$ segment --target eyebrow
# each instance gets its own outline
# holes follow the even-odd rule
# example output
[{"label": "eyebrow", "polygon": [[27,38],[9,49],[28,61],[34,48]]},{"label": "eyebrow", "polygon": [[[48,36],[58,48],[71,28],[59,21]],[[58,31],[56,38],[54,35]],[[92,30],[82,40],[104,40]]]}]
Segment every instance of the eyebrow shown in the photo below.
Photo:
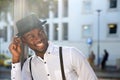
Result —
[{"label": "eyebrow", "polygon": [[24,38],[31,36],[31,34],[29,33],[25,35],[24,34]]}]

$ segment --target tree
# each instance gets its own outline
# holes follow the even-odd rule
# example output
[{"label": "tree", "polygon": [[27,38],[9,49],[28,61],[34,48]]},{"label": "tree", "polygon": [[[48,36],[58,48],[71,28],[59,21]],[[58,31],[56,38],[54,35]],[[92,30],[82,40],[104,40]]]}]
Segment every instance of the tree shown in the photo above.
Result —
[{"label": "tree", "polygon": [[[13,18],[13,0],[0,0],[0,14],[3,13],[5,14],[4,18],[6,22],[8,22],[7,19],[7,13],[9,12]],[[3,16],[0,16],[0,20],[3,19]]]},{"label": "tree", "polygon": [[28,9],[27,7],[28,11],[29,12],[33,12],[37,14],[40,18],[48,18],[49,6],[49,5],[48,1],[42,0],[27,0]]},{"label": "tree", "polygon": [[27,7],[28,12],[35,12],[40,18],[44,18],[45,19],[49,17],[49,10],[52,10],[54,14],[55,18],[56,17],[58,16],[57,12],[58,14],[58,0],[27,0],[28,9]]}]

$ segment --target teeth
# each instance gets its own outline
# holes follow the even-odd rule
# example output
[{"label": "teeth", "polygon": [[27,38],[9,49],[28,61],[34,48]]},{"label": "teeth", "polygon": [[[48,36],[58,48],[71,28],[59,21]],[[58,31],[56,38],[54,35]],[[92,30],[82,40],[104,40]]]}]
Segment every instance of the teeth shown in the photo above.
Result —
[{"label": "teeth", "polygon": [[42,46],[43,44],[44,43],[39,43],[35,46]]}]

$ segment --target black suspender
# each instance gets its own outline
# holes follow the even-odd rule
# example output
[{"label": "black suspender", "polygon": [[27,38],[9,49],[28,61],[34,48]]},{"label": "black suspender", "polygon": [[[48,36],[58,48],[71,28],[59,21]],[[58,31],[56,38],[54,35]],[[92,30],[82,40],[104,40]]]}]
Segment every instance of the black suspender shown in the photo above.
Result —
[{"label": "black suspender", "polygon": [[[65,74],[64,71],[64,67],[62,54],[62,47],[59,47],[59,52],[60,62],[61,72],[62,76],[62,80],[66,80]],[[29,63],[29,67],[32,80],[34,80],[32,75],[32,71],[31,64],[32,57],[31,56]]]},{"label": "black suspender", "polygon": [[32,71],[31,64],[32,57],[31,56],[29,63],[30,74],[32,79],[33,80],[34,80],[32,75]]},{"label": "black suspender", "polygon": [[62,47],[59,47],[59,51],[60,63],[61,68],[62,80],[66,80],[65,74],[64,71],[64,67],[62,54]]}]

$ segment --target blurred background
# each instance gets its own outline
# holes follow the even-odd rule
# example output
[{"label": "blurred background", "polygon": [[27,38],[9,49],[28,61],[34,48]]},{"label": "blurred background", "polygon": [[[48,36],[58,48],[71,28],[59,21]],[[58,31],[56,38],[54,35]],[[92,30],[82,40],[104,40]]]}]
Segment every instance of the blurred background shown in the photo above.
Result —
[{"label": "blurred background", "polygon": [[[22,18],[30,13],[35,13],[39,16],[40,20],[47,20],[46,29],[49,41],[59,45],[72,46],[76,47],[77,48],[83,52],[87,58],[89,62],[99,79],[100,80],[120,80],[120,28],[120,0],[0,0],[0,80],[10,80],[11,59],[11,55],[8,49],[8,47],[11,41],[13,36],[17,33],[15,22]],[[32,50],[26,47],[25,46],[21,60],[21,62],[24,62],[24,59],[28,57],[30,55],[34,54]]]}]

